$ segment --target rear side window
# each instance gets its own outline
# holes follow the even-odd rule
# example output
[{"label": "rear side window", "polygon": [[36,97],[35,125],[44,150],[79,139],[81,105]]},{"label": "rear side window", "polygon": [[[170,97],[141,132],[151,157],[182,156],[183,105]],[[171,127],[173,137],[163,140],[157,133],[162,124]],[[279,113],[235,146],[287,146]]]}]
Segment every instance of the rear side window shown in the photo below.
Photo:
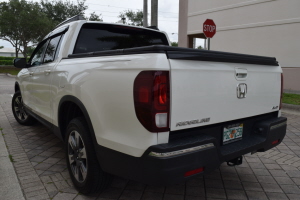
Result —
[{"label": "rear side window", "polygon": [[96,24],[88,23],[83,25],[79,34],[74,50],[73,54],[80,53],[85,53],[89,52],[110,50],[121,49],[154,45],[169,45],[166,36],[162,33],[154,31],[118,25]]},{"label": "rear side window", "polygon": [[59,35],[52,38],[49,38],[41,42],[34,51],[29,61],[29,65],[32,66],[36,66],[40,65],[44,63],[48,63],[53,61],[57,58],[62,40],[64,36],[64,34],[60,35]]},{"label": "rear side window", "polygon": [[58,45],[61,37],[61,35],[57,36],[51,39],[49,43],[45,52],[44,61],[44,63],[52,62],[55,58],[55,54],[57,50]]},{"label": "rear side window", "polygon": [[30,64],[30,66],[37,66],[42,64],[42,57],[45,50],[47,46],[48,42],[49,41],[42,41],[44,42],[40,43],[34,51],[31,58],[29,62]]}]

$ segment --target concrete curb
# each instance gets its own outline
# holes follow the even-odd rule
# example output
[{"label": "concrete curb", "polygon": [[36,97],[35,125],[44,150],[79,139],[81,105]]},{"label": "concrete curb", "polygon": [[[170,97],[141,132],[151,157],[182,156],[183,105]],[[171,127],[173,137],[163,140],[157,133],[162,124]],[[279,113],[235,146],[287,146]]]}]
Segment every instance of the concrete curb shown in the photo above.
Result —
[{"label": "concrete curb", "polygon": [[296,94],[300,94],[300,91],[292,90],[288,90],[284,89],[283,92],[284,93]]},{"label": "concrete curb", "polygon": [[5,75],[9,77],[15,78],[16,76],[17,75],[12,75],[8,73],[0,73],[0,75]]},{"label": "concrete curb", "polygon": [[300,115],[300,105],[296,105],[288,104],[283,103],[282,106],[282,112],[284,112],[292,114]]},{"label": "concrete curb", "polygon": [[1,158],[0,167],[0,191],[1,199],[5,200],[16,199],[23,200],[25,199],[23,195],[21,187],[19,182],[13,165],[9,157],[9,155],[2,133],[2,131],[0,131],[0,160]]},{"label": "concrete curb", "polygon": [[290,109],[295,111],[299,111],[300,113],[300,105],[296,105],[288,104],[283,103],[282,106],[282,108],[286,109]]},{"label": "concrete curb", "polygon": [[12,75],[8,73],[6,73],[7,76],[15,78],[16,76],[17,75]]}]

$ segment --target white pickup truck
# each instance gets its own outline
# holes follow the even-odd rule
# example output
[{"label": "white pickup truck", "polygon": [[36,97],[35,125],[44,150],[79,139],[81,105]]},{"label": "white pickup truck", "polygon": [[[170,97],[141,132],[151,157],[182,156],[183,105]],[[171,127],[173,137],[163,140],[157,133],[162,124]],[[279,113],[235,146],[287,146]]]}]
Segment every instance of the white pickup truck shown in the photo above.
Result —
[{"label": "white pickup truck", "polygon": [[49,127],[59,137],[63,140],[66,148],[66,159],[70,174],[76,188],[82,193],[86,194],[105,189],[110,182],[111,174],[153,185],[167,185],[181,182],[199,175],[203,175],[219,167],[221,163],[226,162],[230,165],[242,164],[242,155],[250,152],[265,151],[278,145],[284,138],[286,131],[286,118],[281,117],[282,70],[275,58],[222,52],[172,47],[165,33],[153,29],[116,24],[86,21],[77,16],[61,24],[45,37],[35,50],[28,62],[21,58],[15,59],[14,65],[22,69],[16,78],[15,91],[12,101],[12,111],[19,124],[31,125],[36,119]]}]

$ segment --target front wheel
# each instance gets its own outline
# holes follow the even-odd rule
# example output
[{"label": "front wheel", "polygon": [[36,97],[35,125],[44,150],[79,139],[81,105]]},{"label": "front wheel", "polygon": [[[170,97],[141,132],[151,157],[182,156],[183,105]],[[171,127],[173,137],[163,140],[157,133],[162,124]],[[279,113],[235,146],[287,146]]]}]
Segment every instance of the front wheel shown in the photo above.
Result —
[{"label": "front wheel", "polygon": [[72,119],[68,126],[65,139],[66,153],[67,154],[66,159],[69,172],[72,180],[75,187],[80,193],[85,194],[89,194],[101,191],[107,187],[111,181],[112,177],[111,175],[105,172],[100,168],[96,155],[96,153],[93,147],[93,142],[89,132],[89,130],[84,118],[79,118]]},{"label": "front wheel", "polygon": [[25,108],[24,106],[22,97],[20,91],[18,91],[13,95],[12,102],[12,111],[14,116],[18,123],[22,125],[28,126],[33,125],[36,120],[31,116],[26,113]]}]

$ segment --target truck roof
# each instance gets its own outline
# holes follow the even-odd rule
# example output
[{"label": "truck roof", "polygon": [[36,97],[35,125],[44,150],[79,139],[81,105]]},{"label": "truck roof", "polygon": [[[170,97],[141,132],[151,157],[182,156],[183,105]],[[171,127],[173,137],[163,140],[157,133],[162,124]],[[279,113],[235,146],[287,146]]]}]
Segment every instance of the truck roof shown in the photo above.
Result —
[{"label": "truck roof", "polygon": [[[79,21],[84,21],[85,23],[89,23],[106,24],[112,24],[114,23],[110,23],[99,21],[89,21],[85,19],[82,15],[76,15],[64,21],[59,24],[48,34],[43,38],[43,40],[47,38],[57,32],[62,32],[59,30],[64,30],[64,27],[66,27],[75,23]],[[164,33],[166,36],[170,44],[170,42],[167,33],[163,31],[160,31],[157,27],[149,26],[151,27],[146,27],[136,26],[124,24],[115,23],[115,25],[120,26],[125,26],[130,27],[134,29],[144,29],[152,31]]]}]

